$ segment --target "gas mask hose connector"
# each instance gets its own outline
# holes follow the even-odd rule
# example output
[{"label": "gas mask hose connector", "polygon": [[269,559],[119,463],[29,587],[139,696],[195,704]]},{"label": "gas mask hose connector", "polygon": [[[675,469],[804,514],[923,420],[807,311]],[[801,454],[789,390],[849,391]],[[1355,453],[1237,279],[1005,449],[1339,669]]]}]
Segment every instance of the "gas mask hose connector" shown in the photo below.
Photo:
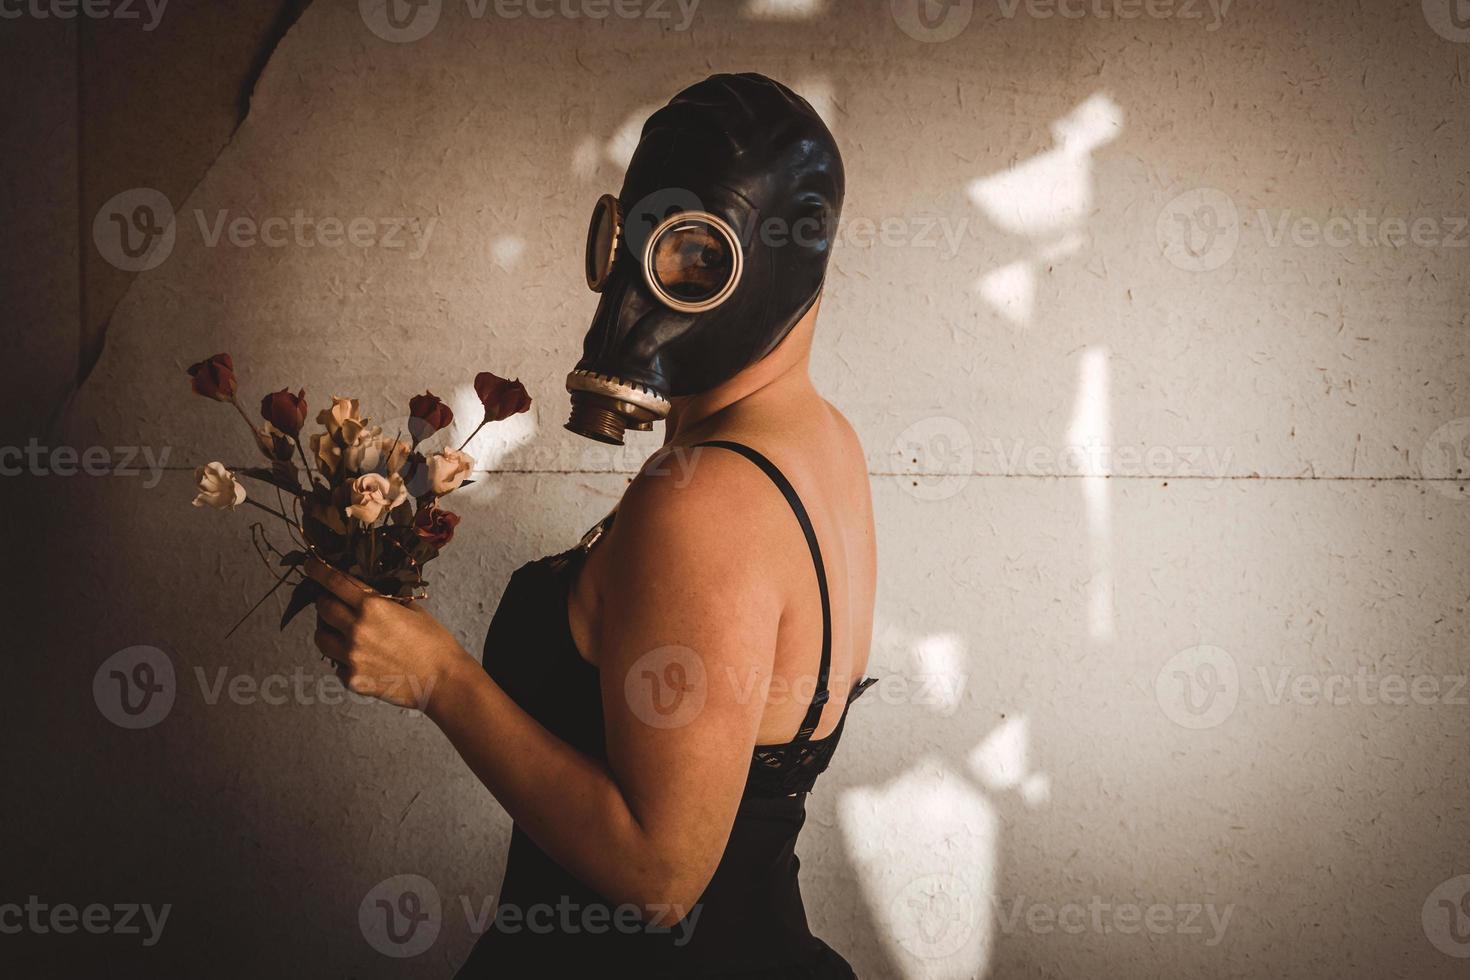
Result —
[{"label": "gas mask hose connector", "polygon": [[589,396],[582,393],[573,393],[571,414],[565,428],[579,435],[612,445],[622,446],[628,421],[621,413],[609,406],[596,396]]}]

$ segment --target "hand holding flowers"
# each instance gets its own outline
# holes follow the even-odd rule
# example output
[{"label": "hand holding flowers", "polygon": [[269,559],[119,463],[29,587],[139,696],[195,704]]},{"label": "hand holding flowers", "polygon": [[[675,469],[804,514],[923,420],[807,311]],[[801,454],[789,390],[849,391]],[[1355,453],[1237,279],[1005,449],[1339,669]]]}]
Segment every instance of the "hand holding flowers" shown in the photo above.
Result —
[{"label": "hand holding flowers", "polygon": [[[380,596],[405,602],[422,597],[423,569],[452,538],[460,517],[440,507],[441,498],[469,484],[475,460],[460,447],[425,451],[424,442],[453,423],[451,407],[429,392],[411,398],[407,432],[390,434],[361,414],[358,399],[335,396],[315,417],[323,431],[302,438],[309,411],[305,391],[286,388],[264,396],[259,409],[264,425],[254,424],[240,405],[232,357],[221,353],[188,368],[194,393],[232,405],[245,421],[266,465],[232,469],[217,461],[197,469],[195,506],[231,511],[246,503],[284,521],[296,545],[285,554],[264,541],[284,569],[271,593],[298,576],[282,625],[325,594],[323,587],[302,569],[313,558]],[[470,438],[484,426],[528,410],[532,401],[521,384],[483,371],[474,384],[486,412]],[[241,477],[259,482],[275,496],[276,507],[251,498]]]}]

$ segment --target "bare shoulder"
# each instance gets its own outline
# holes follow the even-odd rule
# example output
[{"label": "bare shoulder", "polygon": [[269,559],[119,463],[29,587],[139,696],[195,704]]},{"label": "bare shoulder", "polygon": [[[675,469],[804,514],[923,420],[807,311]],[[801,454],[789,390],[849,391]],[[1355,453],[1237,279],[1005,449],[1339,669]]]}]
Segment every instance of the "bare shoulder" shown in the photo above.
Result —
[{"label": "bare shoulder", "polygon": [[780,533],[786,530],[786,504],[767,477],[752,463],[733,451],[707,447],[666,447],[652,456],[627,488],[620,504],[611,543],[622,559],[652,563],[679,573],[724,581],[760,577],[761,559],[768,550],[781,545]]},{"label": "bare shoulder", "polygon": [[841,472],[850,480],[852,502],[864,503],[864,509],[871,516],[871,493],[868,481],[868,464],[864,448],[856,430],[843,413],[830,403],[823,400],[834,428],[836,455],[842,466]]}]

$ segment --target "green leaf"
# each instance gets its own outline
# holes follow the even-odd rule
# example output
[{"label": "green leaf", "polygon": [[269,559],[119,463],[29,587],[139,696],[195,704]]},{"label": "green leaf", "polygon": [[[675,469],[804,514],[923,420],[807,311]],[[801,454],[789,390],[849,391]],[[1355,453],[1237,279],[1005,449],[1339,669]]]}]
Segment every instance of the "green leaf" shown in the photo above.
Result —
[{"label": "green leaf", "polygon": [[280,627],[282,631],[301,611],[314,604],[319,597],[325,594],[325,589],[314,580],[308,579],[299,583],[293,591],[281,620]]}]

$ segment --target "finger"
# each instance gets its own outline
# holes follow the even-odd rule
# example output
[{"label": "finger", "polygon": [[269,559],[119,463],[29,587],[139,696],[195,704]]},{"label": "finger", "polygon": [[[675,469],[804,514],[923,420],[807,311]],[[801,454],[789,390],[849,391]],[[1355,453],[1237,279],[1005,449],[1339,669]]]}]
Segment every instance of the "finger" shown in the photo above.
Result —
[{"label": "finger", "polygon": [[319,620],[340,633],[346,634],[355,624],[357,619],[357,612],[341,600],[330,594],[324,594],[315,601],[315,605]]},{"label": "finger", "polygon": [[347,666],[350,662],[350,646],[342,635],[329,627],[319,624],[314,635],[314,643],[320,651],[334,662],[335,668],[339,670]]},{"label": "finger", "polygon": [[335,596],[354,609],[359,606],[371,590],[354,578],[327,565],[316,558],[311,558],[305,565],[307,575]]}]

